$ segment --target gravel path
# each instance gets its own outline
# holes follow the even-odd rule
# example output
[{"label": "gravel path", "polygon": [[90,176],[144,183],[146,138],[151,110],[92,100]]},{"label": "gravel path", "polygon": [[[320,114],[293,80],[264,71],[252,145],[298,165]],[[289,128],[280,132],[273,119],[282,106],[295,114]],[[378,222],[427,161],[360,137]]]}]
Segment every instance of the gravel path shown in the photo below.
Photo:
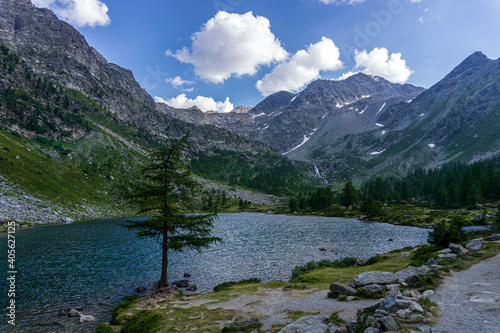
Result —
[{"label": "gravel path", "polygon": [[477,264],[466,270],[458,272],[453,272],[452,275],[446,278],[443,285],[436,289],[436,294],[430,298],[439,305],[441,310],[439,323],[432,328],[433,333],[451,332],[470,333],[500,333],[500,254],[492,258],[485,260]]},{"label": "gravel path", "polygon": [[248,314],[253,314],[257,313],[266,317],[261,320],[263,324],[262,330],[270,330],[273,324],[287,324],[292,322],[288,317],[286,313],[290,311],[319,312],[322,315],[329,316],[332,312],[340,310],[339,316],[346,320],[355,319],[357,310],[374,304],[379,300],[363,300],[347,302],[341,302],[327,297],[328,290],[314,291],[309,290],[303,291],[286,291],[279,289],[261,289],[258,293],[246,294],[240,296],[223,303],[210,304],[206,307],[209,309],[221,308],[238,310]]}]

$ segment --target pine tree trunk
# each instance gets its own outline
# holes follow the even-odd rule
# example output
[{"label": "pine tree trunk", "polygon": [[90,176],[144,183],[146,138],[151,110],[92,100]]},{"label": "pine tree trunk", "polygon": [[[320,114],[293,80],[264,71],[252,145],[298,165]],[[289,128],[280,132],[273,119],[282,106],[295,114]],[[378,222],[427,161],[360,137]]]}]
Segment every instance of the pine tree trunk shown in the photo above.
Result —
[{"label": "pine tree trunk", "polygon": [[162,250],[162,268],[160,280],[157,288],[161,288],[169,286],[168,279],[168,271],[167,273],[168,265],[168,227],[166,222],[164,225],[163,237]]}]

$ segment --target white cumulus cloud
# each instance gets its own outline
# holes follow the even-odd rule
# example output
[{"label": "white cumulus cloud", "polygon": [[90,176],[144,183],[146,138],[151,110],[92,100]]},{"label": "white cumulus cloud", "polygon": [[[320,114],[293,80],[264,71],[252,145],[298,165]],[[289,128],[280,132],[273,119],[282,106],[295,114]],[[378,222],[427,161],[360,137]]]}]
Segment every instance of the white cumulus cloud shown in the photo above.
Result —
[{"label": "white cumulus cloud", "polygon": [[183,48],[174,52],[168,49],[165,53],[184,63],[193,64],[196,75],[206,80],[216,83],[221,83],[232,76],[240,77],[244,75],[254,75],[261,66],[284,60],[288,54],[281,43],[270,30],[270,23],[267,18],[260,16],[254,16],[252,12],[244,14],[228,13],[220,10],[214,17],[204,24],[200,31],[193,34],[191,48]]},{"label": "white cumulus cloud", "polygon": [[234,105],[230,101],[228,96],[224,102],[216,101],[210,97],[198,96],[194,99],[189,99],[185,94],[181,94],[176,97],[166,100],[160,97],[155,97],[155,101],[158,103],[164,103],[172,107],[179,108],[189,108],[195,106],[197,106],[200,110],[205,111],[229,112],[234,109]]},{"label": "white cumulus cloud", "polygon": [[361,51],[356,50],[355,54],[356,68],[363,68],[360,72],[370,75],[380,76],[394,83],[405,83],[413,72],[406,64],[405,60],[401,58],[401,53],[392,53],[389,57],[389,51],[383,47],[381,48],[376,48],[369,52],[365,50]]},{"label": "white cumulus cloud", "polygon": [[108,15],[108,8],[105,3],[99,0],[32,0],[32,2],[35,6],[48,8],[54,12],[59,18],[69,23],[79,27],[90,26],[90,27],[101,26],[105,26],[109,25],[111,21]]},{"label": "white cumulus cloud", "polygon": [[319,2],[323,3],[329,5],[327,4],[341,5],[345,4],[354,5],[360,3],[362,3],[366,0],[319,0]]},{"label": "white cumulus cloud", "polygon": [[266,96],[282,90],[293,91],[297,91],[313,80],[320,78],[320,71],[331,71],[341,69],[343,65],[339,58],[340,54],[339,49],[330,38],[323,37],[321,41],[315,44],[310,44],[306,50],[299,50],[285,61],[280,63],[269,73],[264,76],[263,79],[258,81],[256,86],[262,95]]},{"label": "white cumulus cloud", "polygon": [[177,77],[169,78],[165,79],[165,82],[172,84],[173,87],[178,88],[179,88],[184,85],[191,85],[195,83],[194,81],[184,80],[179,76],[175,76]]}]

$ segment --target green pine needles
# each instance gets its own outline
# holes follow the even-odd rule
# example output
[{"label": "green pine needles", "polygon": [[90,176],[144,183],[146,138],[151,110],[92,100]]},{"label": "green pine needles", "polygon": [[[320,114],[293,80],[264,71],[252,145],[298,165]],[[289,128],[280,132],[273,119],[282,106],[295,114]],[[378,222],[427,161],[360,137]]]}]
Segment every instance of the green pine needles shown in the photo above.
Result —
[{"label": "green pine needles", "polygon": [[142,169],[143,178],[130,194],[128,200],[140,208],[139,213],[153,213],[152,217],[142,221],[130,221],[125,227],[136,232],[139,237],[152,237],[157,239],[161,242],[162,252],[162,270],[158,288],[169,287],[167,279],[168,257],[169,251],[181,251],[187,248],[191,248],[200,251],[214,243],[221,242],[220,238],[212,236],[211,231],[216,214],[188,215],[186,213],[194,210],[197,203],[195,192],[200,186],[192,177],[190,171],[185,169],[182,164],[182,152],[188,141],[186,134],[182,139],[174,141],[171,145],[153,151],[150,155],[149,163]]}]

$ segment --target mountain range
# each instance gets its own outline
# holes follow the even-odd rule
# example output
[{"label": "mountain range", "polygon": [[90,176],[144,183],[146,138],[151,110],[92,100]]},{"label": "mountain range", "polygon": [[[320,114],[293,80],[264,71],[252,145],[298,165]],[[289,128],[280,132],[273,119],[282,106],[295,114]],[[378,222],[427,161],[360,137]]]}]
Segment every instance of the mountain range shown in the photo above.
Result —
[{"label": "mountain range", "polygon": [[[34,7],[29,0],[0,0],[0,145],[7,148],[8,142],[16,142],[20,149],[9,148],[0,154],[2,176],[25,190],[51,199],[63,200],[64,192],[73,195],[75,205],[92,209],[89,200],[96,205],[105,196],[119,188],[123,193],[137,174],[137,163],[143,163],[148,149],[190,132],[189,157],[196,173],[209,179],[268,192],[283,186],[291,188],[273,193],[281,195],[301,188],[295,183],[320,184],[324,181],[341,182],[350,179],[362,181],[373,175],[390,174],[400,175],[419,167],[435,167],[452,160],[470,162],[500,153],[500,132],[498,126],[500,111],[500,60],[491,60],[479,51],[468,57],[449,74],[429,89],[392,83],[382,78],[359,73],[342,80],[316,80],[297,94],[283,91],[270,95],[254,107],[239,107],[228,113],[202,112],[198,108],[178,109],[155,101],[136,81],[131,71],[110,63],[86,42],[85,38],[70,25],[60,20],[50,10]],[[74,184],[59,183],[62,187],[45,185],[54,177],[79,179],[92,185],[84,191],[84,202],[74,194]],[[26,175],[34,172],[44,174],[43,181]],[[276,182],[265,188],[260,183],[266,179]],[[96,188],[102,195],[91,193]]]}]

